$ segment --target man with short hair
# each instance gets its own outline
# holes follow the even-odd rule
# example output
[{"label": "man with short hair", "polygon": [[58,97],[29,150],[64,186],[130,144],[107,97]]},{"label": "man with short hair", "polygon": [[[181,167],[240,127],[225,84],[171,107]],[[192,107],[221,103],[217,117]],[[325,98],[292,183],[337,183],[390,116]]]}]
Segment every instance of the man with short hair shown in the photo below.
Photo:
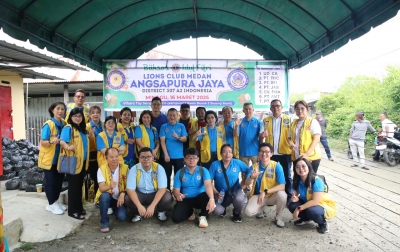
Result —
[{"label": "man with short hair", "polygon": [[[376,134],[376,130],[374,129],[369,121],[365,120],[364,121],[364,117],[363,113],[359,112],[355,115],[356,122],[355,120],[352,125],[350,131],[350,136],[349,143],[353,158],[354,163],[350,166],[352,167],[356,167],[360,164],[362,169],[368,170],[370,169],[365,166],[365,161],[364,146],[366,131],[369,130],[374,133]],[[357,154],[357,150],[358,151],[360,158],[360,162],[358,159]]]},{"label": "man with short hair", "polygon": [[85,122],[88,123],[90,118],[89,117],[89,107],[85,105],[84,106],[85,98],[85,91],[82,89],[77,89],[75,92],[74,99],[74,103],[72,103],[68,104],[66,114],[65,121],[67,121],[69,116],[69,114],[72,109],[77,107],[82,109],[85,118]]},{"label": "man with short hair", "polygon": [[175,174],[174,181],[174,188],[173,192],[177,201],[174,207],[171,218],[174,223],[178,224],[185,220],[193,221],[195,218],[194,208],[201,209],[199,216],[199,228],[205,228],[209,226],[207,220],[209,213],[214,212],[215,204],[210,175],[207,169],[197,165],[199,158],[199,152],[194,148],[189,148],[185,150],[185,156],[184,158],[186,165]]},{"label": "man with short hair", "polygon": [[141,218],[151,218],[157,207],[158,218],[161,222],[167,220],[166,212],[172,203],[173,201],[171,194],[167,189],[167,177],[164,168],[154,161],[151,148],[145,147],[140,149],[138,154],[139,158],[139,163],[135,165],[129,170],[125,200],[126,205],[135,215],[131,222],[136,222],[141,221]]},{"label": "man with short hair", "polygon": [[206,110],[205,107],[197,107],[196,110],[196,114],[197,120],[193,121],[194,122],[189,122],[187,129],[187,131],[189,135],[189,147],[196,148],[199,153],[201,153],[200,148],[200,142],[193,141],[193,137],[200,128],[203,128],[207,126],[207,123],[205,119]]},{"label": "man with short hair", "polygon": [[382,125],[382,136],[386,138],[387,137],[393,137],[394,135],[394,131],[397,126],[397,125],[392,122],[392,121],[387,118],[387,114],[386,113],[382,113],[381,115],[380,113],[380,118]]},{"label": "man with short hair", "polygon": [[322,118],[322,112],[319,110],[317,110],[316,113],[316,119],[319,123],[321,128],[321,134],[320,141],[324,148],[328,158],[330,161],[334,161],[334,160],[331,155],[330,149],[329,147],[326,133],[327,121],[323,116]]},{"label": "man with short hair", "polygon": [[271,100],[270,106],[271,116],[267,116],[263,121],[264,128],[266,133],[265,142],[270,143],[273,147],[273,154],[270,160],[280,163],[283,169],[284,174],[286,183],[285,187],[285,191],[287,195],[287,203],[291,202],[292,191],[291,160],[291,156],[292,150],[287,139],[288,139],[291,121],[289,116],[282,113],[282,104],[279,99]]},{"label": "man with short hair", "polygon": [[283,170],[281,165],[270,158],[274,154],[272,145],[269,143],[261,143],[258,151],[259,162],[252,165],[253,170],[249,172],[245,184],[250,185],[254,179],[252,190],[250,193],[248,202],[245,209],[245,214],[250,217],[256,215],[257,218],[263,218],[262,208],[266,205],[276,205],[275,223],[279,228],[284,228],[284,223],[282,219],[282,213],[287,200],[287,196],[285,192],[285,179]]},{"label": "man with short hair", "polygon": [[160,131],[160,129],[162,125],[168,122],[167,116],[161,112],[162,106],[162,102],[160,98],[156,96],[157,97],[153,97],[151,103],[151,107],[152,111],[151,112],[154,118],[154,120],[152,126],[154,126],[157,130],[158,134]]},{"label": "man with short hair", "polygon": [[[189,123],[194,124],[197,122],[196,118],[194,118],[190,117],[190,105],[186,103],[182,103],[180,107],[180,113],[181,115],[179,119],[178,118],[178,122],[183,124],[187,130],[188,132],[189,128],[188,127]],[[185,151],[188,147],[189,149],[189,140],[185,142],[183,142],[183,151]]]},{"label": "man with short hair", "polygon": [[223,132],[222,133],[225,138],[224,142],[233,146],[233,157],[238,159],[239,157],[239,145],[238,136],[234,136],[234,132],[236,127],[238,127],[236,123],[235,122],[239,120],[237,117],[233,118],[233,111],[232,107],[228,106],[224,106],[222,110],[223,120],[219,121],[219,126],[221,126]]},{"label": "man with short hair", "polygon": [[101,220],[101,232],[106,233],[110,231],[109,224],[108,209],[112,207],[114,215],[117,219],[122,221],[127,219],[127,210],[124,204],[125,200],[124,199],[126,192],[125,192],[127,181],[126,182],[128,166],[123,163],[119,163],[119,152],[117,148],[112,147],[105,150],[105,155],[107,162],[98,169],[97,174],[97,179],[99,186],[96,195],[95,201],[99,204]]}]

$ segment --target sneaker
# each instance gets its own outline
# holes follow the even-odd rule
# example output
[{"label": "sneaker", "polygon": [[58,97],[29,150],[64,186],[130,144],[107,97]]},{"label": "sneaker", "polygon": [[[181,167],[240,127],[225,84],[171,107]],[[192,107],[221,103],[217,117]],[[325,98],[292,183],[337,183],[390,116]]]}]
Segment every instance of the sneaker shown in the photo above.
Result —
[{"label": "sneaker", "polygon": [[282,219],[281,215],[277,215],[275,218],[275,222],[276,226],[278,226],[280,228],[284,228],[285,226],[285,224]]},{"label": "sneaker", "polygon": [[312,223],[314,221],[310,220],[304,220],[300,219],[295,221],[294,220],[294,225],[299,226],[301,226]]},{"label": "sneaker", "polygon": [[188,219],[188,221],[194,221],[195,219],[195,212],[194,209],[192,214]]},{"label": "sneaker", "polygon": [[161,221],[166,221],[167,219],[167,215],[166,217],[165,211],[161,212],[158,212],[158,219]]},{"label": "sneaker", "polygon": [[333,162],[335,160],[333,158],[329,158],[329,160]]},{"label": "sneaker", "polygon": [[57,203],[59,208],[63,211],[66,211],[67,209],[66,205],[65,205],[61,203],[57,200],[55,203]]},{"label": "sneaker", "polygon": [[226,208],[224,211],[220,216],[221,217],[226,217]]},{"label": "sneaker", "polygon": [[95,205],[98,209],[99,207],[99,203],[95,203]]},{"label": "sneaker", "polygon": [[113,213],[113,212],[112,208],[108,208],[107,214],[110,215],[114,214]]},{"label": "sneaker", "polygon": [[57,203],[55,202],[51,205],[47,205],[45,209],[48,211],[54,213],[52,214],[60,215],[64,213],[64,211],[60,209]]},{"label": "sneaker", "polygon": [[133,219],[131,220],[133,223],[141,221],[141,216],[139,215],[135,215]]},{"label": "sneaker", "polygon": [[260,219],[264,218],[266,213],[264,207],[261,212],[256,215],[257,220],[258,219]]},{"label": "sneaker", "polygon": [[202,228],[207,228],[208,226],[208,224],[206,216],[199,216],[199,227]]},{"label": "sneaker", "polygon": [[242,222],[242,218],[241,218],[240,214],[233,213],[233,222],[237,223],[241,223]]},{"label": "sneaker", "polygon": [[328,224],[326,221],[322,224],[318,224],[318,227],[317,228],[318,232],[322,234],[330,232],[329,231]]}]

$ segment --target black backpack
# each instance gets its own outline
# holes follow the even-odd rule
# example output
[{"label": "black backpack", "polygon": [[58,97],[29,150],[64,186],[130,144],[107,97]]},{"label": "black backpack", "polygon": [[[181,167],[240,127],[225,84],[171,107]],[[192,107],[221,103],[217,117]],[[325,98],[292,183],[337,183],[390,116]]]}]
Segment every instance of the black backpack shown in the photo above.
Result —
[{"label": "black backpack", "polygon": [[317,175],[315,176],[319,178],[324,182],[325,186],[325,192],[328,193],[329,189],[329,187],[327,183],[324,175],[315,174]]}]

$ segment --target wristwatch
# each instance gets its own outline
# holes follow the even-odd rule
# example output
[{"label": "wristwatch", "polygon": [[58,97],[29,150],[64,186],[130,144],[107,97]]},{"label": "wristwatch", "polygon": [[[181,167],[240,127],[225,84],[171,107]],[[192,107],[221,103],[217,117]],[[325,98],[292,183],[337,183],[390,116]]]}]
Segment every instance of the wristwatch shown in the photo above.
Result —
[{"label": "wristwatch", "polygon": [[264,192],[266,194],[268,194],[268,189],[265,189]]}]

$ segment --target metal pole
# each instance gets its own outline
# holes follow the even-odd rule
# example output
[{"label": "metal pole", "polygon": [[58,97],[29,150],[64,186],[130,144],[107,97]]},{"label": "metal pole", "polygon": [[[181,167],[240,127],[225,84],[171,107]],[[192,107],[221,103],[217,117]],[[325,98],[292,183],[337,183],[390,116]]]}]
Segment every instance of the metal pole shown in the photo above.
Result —
[{"label": "metal pole", "polygon": [[68,85],[64,85],[64,102],[67,106],[68,105],[69,99]]},{"label": "metal pole", "polygon": [[28,100],[29,88],[29,82],[27,82],[26,91],[26,107],[25,105],[26,119],[25,123],[26,125],[26,139],[30,140],[30,135],[29,130],[30,132],[28,121],[29,115],[28,106],[29,108],[28,104]]}]

